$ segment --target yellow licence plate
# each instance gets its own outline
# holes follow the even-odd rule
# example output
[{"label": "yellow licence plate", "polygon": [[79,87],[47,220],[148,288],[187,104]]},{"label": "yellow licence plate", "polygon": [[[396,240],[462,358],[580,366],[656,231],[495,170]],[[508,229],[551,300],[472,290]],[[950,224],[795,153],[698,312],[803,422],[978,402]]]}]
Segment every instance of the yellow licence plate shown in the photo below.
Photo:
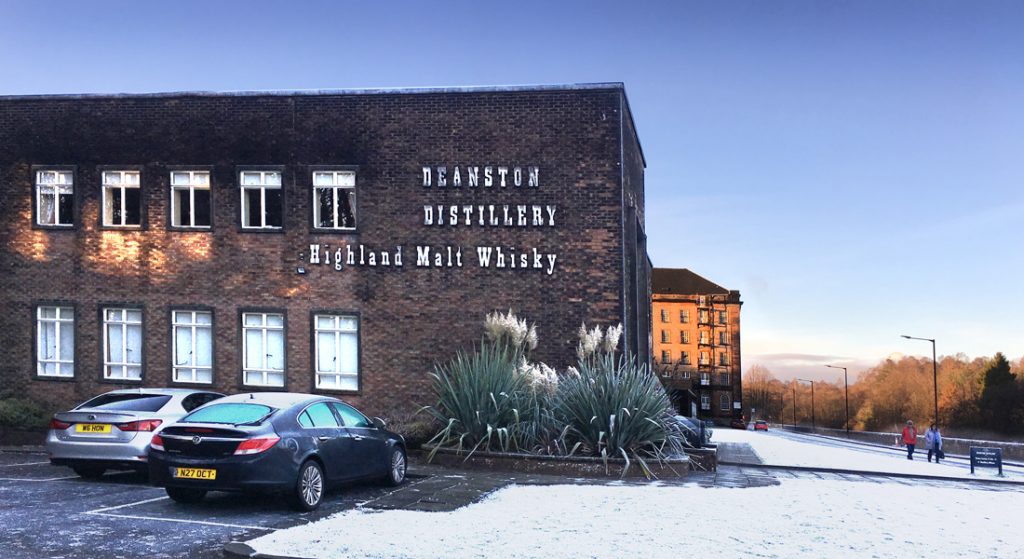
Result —
[{"label": "yellow licence plate", "polygon": [[76,429],[74,430],[78,433],[90,433],[107,434],[111,433],[111,425],[107,424],[76,424]]},{"label": "yellow licence plate", "polygon": [[179,478],[214,480],[216,479],[216,469],[186,468],[174,468],[174,477]]}]

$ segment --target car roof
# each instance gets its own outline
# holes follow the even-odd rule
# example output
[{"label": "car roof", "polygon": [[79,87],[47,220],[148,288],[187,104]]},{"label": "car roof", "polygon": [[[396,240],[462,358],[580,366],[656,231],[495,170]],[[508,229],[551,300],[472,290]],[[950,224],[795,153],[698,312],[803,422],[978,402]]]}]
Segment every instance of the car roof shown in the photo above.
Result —
[{"label": "car roof", "polygon": [[213,403],[245,403],[260,404],[279,408],[283,408],[309,401],[329,399],[327,400],[334,400],[332,398],[310,394],[301,393],[279,392],[255,392],[251,393],[236,394],[219,399]]},{"label": "car roof", "polygon": [[119,389],[103,393],[106,394],[149,394],[174,395],[185,395],[195,393],[218,393],[212,390],[181,388],[166,388],[156,387],[152,388],[144,387],[129,389]]}]

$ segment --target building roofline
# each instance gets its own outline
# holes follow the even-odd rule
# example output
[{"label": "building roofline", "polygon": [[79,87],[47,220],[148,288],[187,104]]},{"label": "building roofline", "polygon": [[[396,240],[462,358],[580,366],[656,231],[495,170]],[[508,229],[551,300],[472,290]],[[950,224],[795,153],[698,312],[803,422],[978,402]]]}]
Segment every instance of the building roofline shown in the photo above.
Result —
[{"label": "building roofline", "polygon": [[256,90],[228,91],[188,91],[141,93],[88,93],[64,94],[0,95],[0,100],[79,99],[116,99],[206,97],[277,97],[302,96],[378,95],[430,94],[449,93],[502,93],[560,91],[611,90],[625,91],[624,82],[599,82],[591,83],[529,85],[429,87],[362,88],[342,89]]}]

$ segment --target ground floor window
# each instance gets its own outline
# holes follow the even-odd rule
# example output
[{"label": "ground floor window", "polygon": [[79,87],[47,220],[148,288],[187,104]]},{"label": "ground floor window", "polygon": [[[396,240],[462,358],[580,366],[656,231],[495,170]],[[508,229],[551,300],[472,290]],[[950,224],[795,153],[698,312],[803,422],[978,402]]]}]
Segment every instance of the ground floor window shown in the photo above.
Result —
[{"label": "ground floor window", "polygon": [[284,329],[284,315],[276,313],[242,313],[243,333],[243,384],[257,386],[284,387],[285,356]]},{"label": "ground floor window", "polygon": [[74,311],[72,307],[50,306],[39,306],[37,310],[37,372],[38,376],[69,377],[74,377]]},{"label": "ground floor window", "polygon": [[315,327],[315,381],[317,389],[359,390],[359,324],[358,317],[351,315],[317,314],[314,319]]},{"label": "ground floor window", "polygon": [[701,394],[701,409],[706,410],[710,410],[711,406],[711,397],[705,394]]},{"label": "ground floor window", "polygon": [[730,394],[720,394],[720,411],[730,411]]},{"label": "ground floor window", "polygon": [[103,308],[104,378],[120,380],[141,380],[143,351],[142,309],[120,308]]},{"label": "ground floor window", "polygon": [[173,382],[209,384],[213,382],[213,354],[212,313],[204,311],[172,310]]}]

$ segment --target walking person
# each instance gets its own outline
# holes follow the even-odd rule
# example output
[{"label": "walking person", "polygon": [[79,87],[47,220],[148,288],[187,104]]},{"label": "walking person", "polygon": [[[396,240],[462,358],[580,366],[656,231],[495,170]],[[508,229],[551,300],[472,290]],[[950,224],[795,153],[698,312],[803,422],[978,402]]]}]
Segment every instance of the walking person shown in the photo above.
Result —
[{"label": "walking person", "polygon": [[902,439],[907,448],[907,459],[912,460],[918,434],[917,430],[914,426],[913,421],[908,420],[902,432]]},{"label": "walking person", "polygon": [[926,448],[928,451],[928,460],[930,463],[934,452],[935,457],[935,462],[938,463],[943,456],[942,449],[942,439],[941,434],[935,423],[932,423],[927,431],[925,436]]}]

